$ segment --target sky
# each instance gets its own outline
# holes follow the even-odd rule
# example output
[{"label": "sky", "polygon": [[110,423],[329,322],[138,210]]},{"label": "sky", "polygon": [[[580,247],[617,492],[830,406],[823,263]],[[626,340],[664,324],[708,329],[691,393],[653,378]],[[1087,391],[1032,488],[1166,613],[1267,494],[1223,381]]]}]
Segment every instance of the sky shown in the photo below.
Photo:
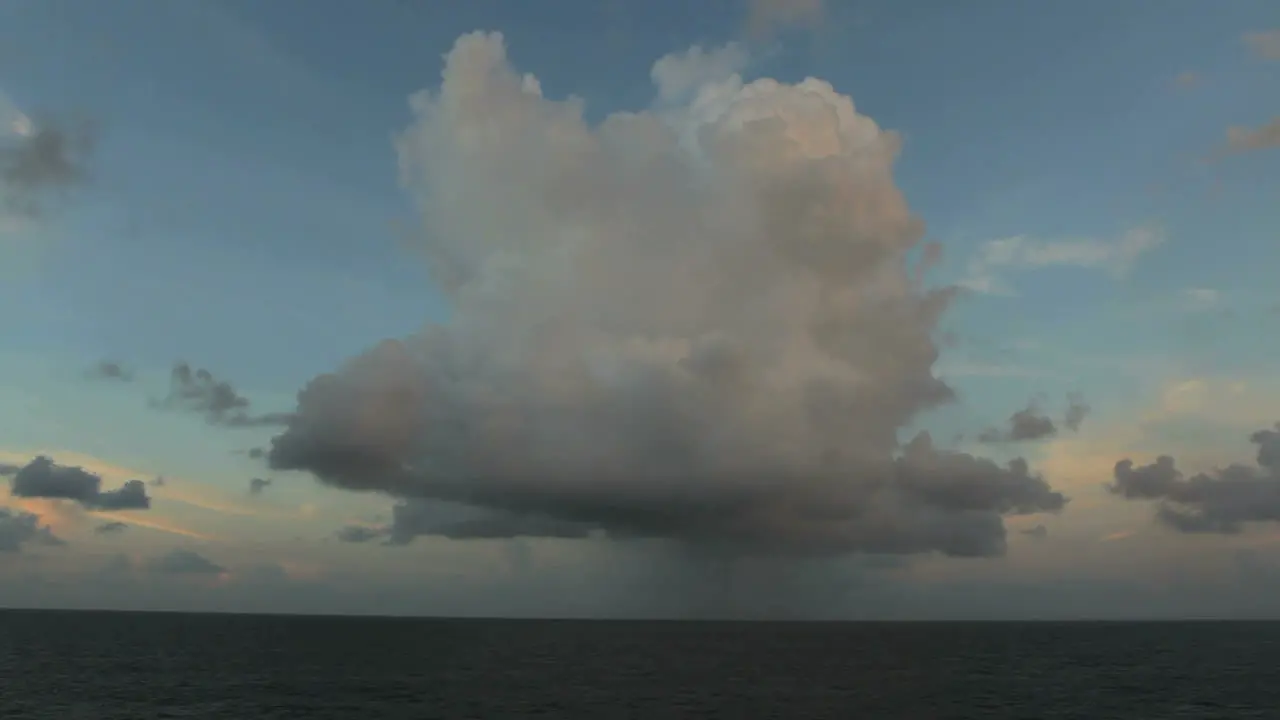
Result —
[{"label": "sky", "polygon": [[0,606],[373,614],[839,619],[1280,617],[1280,290],[1280,7],[1269,0],[1057,3],[848,0],[341,2],[334,0],[11,0],[0,5],[0,453]]}]

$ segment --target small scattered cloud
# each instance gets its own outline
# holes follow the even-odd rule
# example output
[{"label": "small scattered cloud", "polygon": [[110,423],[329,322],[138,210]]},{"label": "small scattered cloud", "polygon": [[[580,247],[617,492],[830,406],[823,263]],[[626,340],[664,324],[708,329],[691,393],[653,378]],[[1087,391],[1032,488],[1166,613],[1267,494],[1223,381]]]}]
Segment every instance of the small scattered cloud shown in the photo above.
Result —
[{"label": "small scattered cloud", "polygon": [[16,497],[72,500],[90,510],[118,511],[123,510],[144,510],[150,508],[151,500],[147,493],[145,483],[139,480],[129,480],[116,490],[101,490],[102,477],[79,467],[58,465],[48,456],[39,456],[23,467],[6,466],[0,470],[0,475],[11,476],[11,494]]},{"label": "small scattered cloud", "polygon": [[1228,534],[1241,532],[1246,523],[1280,522],[1280,423],[1276,427],[1255,431],[1248,439],[1257,446],[1255,466],[1235,463],[1225,467],[1187,477],[1178,469],[1173,456],[1161,455],[1153,463],[1139,466],[1127,458],[1116,463],[1109,491],[1125,499],[1157,501],[1157,518],[1166,525],[1182,532]]},{"label": "small scattered cloud", "polygon": [[1232,126],[1226,130],[1227,150],[1236,153],[1244,153],[1280,147],[1280,116],[1265,124],[1257,127]]},{"label": "small scattered cloud", "polygon": [[1203,81],[1203,77],[1199,72],[1188,71],[1179,74],[1174,79],[1174,85],[1179,88],[1184,89],[1191,89],[1200,86]]},{"label": "small scattered cloud", "polygon": [[254,414],[249,399],[239,393],[231,383],[217,379],[208,369],[194,368],[183,361],[175,364],[171,372],[169,393],[156,405],[166,408],[178,409],[202,415],[209,424],[232,427],[272,426],[285,424],[289,418],[287,414]]},{"label": "small scattered cloud", "polygon": [[124,382],[130,382],[134,379],[134,375],[133,371],[114,361],[103,360],[98,363],[87,371],[86,374],[89,378],[94,379]]},{"label": "small scattered cloud", "polygon": [[1242,38],[1244,44],[1255,56],[1267,60],[1280,60],[1280,28],[1275,30],[1257,31],[1245,33]]},{"label": "small scattered cloud", "polygon": [[1048,535],[1048,530],[1046,526],[1041,524],[1021,530],[1020,534],[1036,539],[1045,539]]},{"label": "small scattered cloud", "polygon": [[1008,275],[1054,268],[1067,268],[1105,272],[1118,279],[1125,277],[1139,257],[1164,243],[1163,234],[1149,228],[1137,228],[1114,240],[1089,239],[1044,240],[1026,236],[1018,236],[993,240],[984,243],[969,264],[959,285],[971,291],[984,294],[1003,295],[1015,294],[1007,279]]},{"label": "small scattered cloud", "polygon": [[167,575],[221,575],[227,572],[226,568],[216,563],[195,551],[184,549],[176,549],[165,554],[148,559],[143,565],[143,569],[152,574]]},{"label": "small scattered cloud", "polygon": [[249,493],[252,495],[261,495],[272,483],[272,479],[267,479],[255,477],[249,481]]},{"label": "small scattered cloud", "polygon": [[42,525],[37,514],[0,507],[0,553],[20,553],[27,545],[60,546],[66,543],[56,536],[48,525]]},{"label": "small scattered cloud", "polygon": [[1083,395],[1077,392],[1067,394],[1068,405],[1063,415],[1063,425],[1069,430],[1073,432],[1078,432],[1084,420],[1092,410],[1091,406],[1085,401]]},{"label": "small scattered cloud", "polygon": [[124,531],[129,527],[127,523],[120,521],[108,521],[97,526],[94,530],[95,533],[102,535],[118,534]]},{"label": "small scattered cloud", "polygon": [[[1024,408],[1013,413],[1009,418],[1005,428],[988,428],[978,435],[978,441],[984,443],[1011,443],[1041,440],[1055,436],[1058,432],[1058,424],[1043,411],[1034,399]],[[1077,392],[1068,396],[1068,405],[1063,416],[1062,425],[1072,431],[1077,431],[1090,410],[1089,406]]]}]

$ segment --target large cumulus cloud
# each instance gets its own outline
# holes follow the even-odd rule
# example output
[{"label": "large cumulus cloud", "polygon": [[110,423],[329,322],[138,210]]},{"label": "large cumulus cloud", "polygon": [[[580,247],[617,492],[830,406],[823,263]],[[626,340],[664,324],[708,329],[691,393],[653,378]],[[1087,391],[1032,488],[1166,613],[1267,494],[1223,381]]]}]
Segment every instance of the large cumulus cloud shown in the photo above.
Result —
[{"label": "large cumulus cloud", "polygon": [[[412,96],[413,123],[397,139],[402,181],[424,218],[420,238],[436,283],[453,306],[450,320],[409,338],[384,341],[301,389],[296,411],[266,453],[273,469],[307,471],[327,484],[406,497],[401,515],[434,503],[463,504],[474,512],[451,524],[433,518],[430,532],[463,536],[606,533],[614,537],[653,537],[754,552],[999,554],[1005,546],[1004,515],[1061,510],[1066,500],[1020,459],[1004,464],[937,447],[928,435],[907,432],[923,414],[955,398],[935,373],[938,325],[955,292],[924,287],[910,260],[924,232],[893,179],[900,142],[821,79],[792,85],[730,76],[704,83],[684,106],[612,115],[593,128],[583,120],[581,101],[546,99],[536,79],[509,66],[500,34],[462,36],[447,57],[440,89]],[[423,526],[407,516],[396,520],[400,529]]]},{"label": "large cumulus cloud", "polygon": [[1187,476],[1178,469],[1173,456],[1163,455],[1150,464],[1138,466],[1130,459],[1121,460],[1115,466],[1110,491],[1129,500],[1157,500],[1157,518],[1168,526],[1183,532],[1233,534],[1242,531],[1247,523],[1280,522],[1280,425],[1251,433],[1250,441],[1257,446],[1256,465],[1234,463],[1222,468]]}]

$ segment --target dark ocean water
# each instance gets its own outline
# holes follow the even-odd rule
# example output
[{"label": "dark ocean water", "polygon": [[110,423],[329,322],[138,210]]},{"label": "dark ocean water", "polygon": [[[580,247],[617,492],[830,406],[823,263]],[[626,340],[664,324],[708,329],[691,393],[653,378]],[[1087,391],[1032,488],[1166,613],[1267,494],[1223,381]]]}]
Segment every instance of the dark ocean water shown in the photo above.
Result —
[{"label": "dark ocean water", "polygon": [[0,611],[0,719],[147,720],[155,718],[296,719],[357,719],[656,718],[933,720],[951,718],[1213,719],[1280,718],[1280,623],[804,624],[473,621]]}]

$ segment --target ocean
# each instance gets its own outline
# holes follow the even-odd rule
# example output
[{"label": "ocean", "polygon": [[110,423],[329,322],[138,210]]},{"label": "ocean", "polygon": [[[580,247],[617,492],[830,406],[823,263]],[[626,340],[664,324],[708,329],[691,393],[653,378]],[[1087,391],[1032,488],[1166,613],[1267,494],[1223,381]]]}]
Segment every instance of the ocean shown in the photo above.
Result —
[{"label": "ocean", "polygon": [[3,720],[300,719],[366,720],[649,719],[932,720],[979,719],[1053,720],[1059,718],[1142,720],[1280,718],[1280,623],[766,623],[450,620],[80,612],[0,611],[0,716]]}]

